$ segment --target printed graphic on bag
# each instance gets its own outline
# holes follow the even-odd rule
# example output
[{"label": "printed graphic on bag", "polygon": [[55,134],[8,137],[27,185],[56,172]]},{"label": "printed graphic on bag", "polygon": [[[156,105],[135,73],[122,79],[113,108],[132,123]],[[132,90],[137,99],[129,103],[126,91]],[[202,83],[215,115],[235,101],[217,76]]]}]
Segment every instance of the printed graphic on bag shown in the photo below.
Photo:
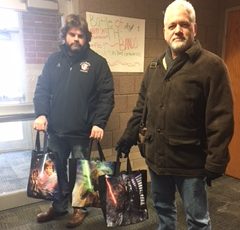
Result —
[{"label": "printed graphic on bag", "polygon": [[106,223],[108,227],[112,227],[116,226],[134,224],[146,220],[148,217],[148,213],[147,209],[146,202],[143,191],[142,176],[140,172],[137,172],[133,174],[129,174],[121,173],[121,176],[115,177],[105,176],[106,188]]},{"label": "printed graphic on bag", "polygon": [[96,207],[100,207],[100,202],[98,188],[98,177],[102,175],[112,175],[114,172],[115,166],[114,162],[98,161],[78,160],[77,163],[77,169],[76,180],[74,188],[72,194],[72,206],[75,207],[85,207],[89,206]]},{"label": "printed graphic on bag", "polygon": [[27,192],[29,197],[30,197],[49,200],[54,200],[56,197],[58,193],[58,182],[55,164],[53,155],[46,153],[48,154],[37,154],[33,153],[32,155],[32,159],[30,172]]}]

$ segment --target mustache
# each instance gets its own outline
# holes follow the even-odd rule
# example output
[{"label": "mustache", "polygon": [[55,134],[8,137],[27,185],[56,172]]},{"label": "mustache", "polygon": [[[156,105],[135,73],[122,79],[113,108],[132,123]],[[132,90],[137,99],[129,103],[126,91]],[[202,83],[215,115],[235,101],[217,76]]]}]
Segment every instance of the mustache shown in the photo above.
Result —
[{"label": "mustache", "polygon": [[176,36],[178,37],[174,37],[173,40],[173,41],[178,40],[185,41],[187,39],[183,36]]},{"label": "mustache", "polygon": [[80,43],[76,42],[73,43],[69,45],[72,46],[77,46],[81,47],[82,45]]}]

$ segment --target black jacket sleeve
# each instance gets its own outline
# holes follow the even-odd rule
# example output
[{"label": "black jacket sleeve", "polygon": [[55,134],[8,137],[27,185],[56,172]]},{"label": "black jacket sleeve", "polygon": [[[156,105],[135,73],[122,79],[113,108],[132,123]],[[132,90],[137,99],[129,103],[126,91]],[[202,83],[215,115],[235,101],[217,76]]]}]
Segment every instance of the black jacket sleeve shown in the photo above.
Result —
[{"label": "black jacket sleeve", "polygon": [[37,117],[41,115],[45,115],[47,117],[48,117],[50,108],[51,95],[50,82],[50,76],[49,71],[50,65],[50,61],[48,58],[48,60],[44,66],[43,70],[41,74],[38,78],[35,91],[33,100],[36,118]]},{"label": "black jacket sleeve", "polygon": [[100,65],[99,70],[97,74],[97,87],[96,87],[98,99],[97,98],[97,103],[95,111],[95,117],[94,115],[93,125],[99,126],[99,127],[104,129],[108,120],[109,117],[113,109],[114,105],[114,87],[112,74],[108,65],[105,59],[104,60]]}]

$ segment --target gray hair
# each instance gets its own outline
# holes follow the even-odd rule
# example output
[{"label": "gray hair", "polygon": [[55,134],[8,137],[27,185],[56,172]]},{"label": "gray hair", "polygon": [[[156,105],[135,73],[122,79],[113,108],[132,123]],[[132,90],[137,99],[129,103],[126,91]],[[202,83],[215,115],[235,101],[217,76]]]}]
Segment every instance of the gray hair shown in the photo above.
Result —
[{"label": "gray hair", "polygon": [[173,1],[171,4],[170,3],[167,7],[164,14],[164,26],[166,22],[166,17],[165,17],[168,11],[173,8],[179,8],[181,7],[185,9],[189,15],[190,19],[192,23],[196,23],[196,15],[195,10],[191,3],[185,0],[177,0]]}]

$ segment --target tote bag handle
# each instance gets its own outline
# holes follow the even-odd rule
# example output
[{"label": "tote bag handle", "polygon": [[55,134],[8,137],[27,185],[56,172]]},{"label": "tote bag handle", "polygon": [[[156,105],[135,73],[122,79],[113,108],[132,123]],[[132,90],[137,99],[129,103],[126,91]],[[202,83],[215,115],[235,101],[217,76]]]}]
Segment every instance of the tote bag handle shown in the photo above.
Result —
[{"label": "tote bag handle", "polygon": [[[132,168],[131,164],[130,159],[128,156],[127,158],[126,171],[128,174],[132,172]],[[119,151],[116,155],[117,155],[116,158],[117,165],[120,165],[121,164],[120,159],[121,157],[122,159],[121,154]],[[116,174],[119,174],[120,172],[120,167],[116,172]]]},{"label": "tote bag handle", "polygon": [[103,152],[102,149],[102,148],[99,141],[97,140],[91,139],[89,143],[89,147],[88,152],[89,159],[91,159],[91,155],[92,151],[93,142],[96,141],[97,145],[98,152],[100,160],[101,161],[105,161],[105,157]]},{"label": "tote bag handle", "polygon": [[[40,131],[37,131],[35,145],[35,149],[37,153],[40,153],[41,151],[40,136]],[[47,132],[44,132],[43,148],[42,149],[43,153],[47,153],[48,137]]]}]

